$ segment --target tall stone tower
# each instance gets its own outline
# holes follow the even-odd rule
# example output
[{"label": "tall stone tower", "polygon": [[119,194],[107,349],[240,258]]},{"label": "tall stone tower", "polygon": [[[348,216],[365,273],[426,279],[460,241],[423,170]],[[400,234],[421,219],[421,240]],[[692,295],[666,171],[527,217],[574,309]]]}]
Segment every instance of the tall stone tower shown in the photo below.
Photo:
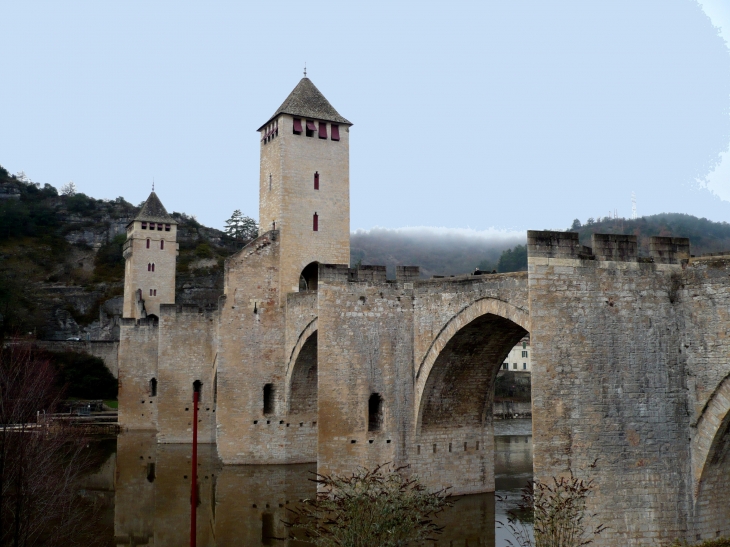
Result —
[{"label": "tall stone tower", "polygon": [[261,135],[260,172],[260,203],[259,220],[261,234],[275,228],[280,233],[280,295],[283,301],[287,292],[297,292],[300,288],[317,289],[317,263],[350,264],[349,159],[349,129],[352,124],[338,113],[311,81],[305,75],[270,119],[258,129]]},{"label": "tall stone tower", "polygon": [[160,304],[175,304],[175,284],[176,258],[178,254],[178,245],[176,241],[177,223],[167,212],[153,190],[136,217],[127,227],[127,240],[124,245],[125,275],[123,318],[139,319],[151,316],[159,317]]}]

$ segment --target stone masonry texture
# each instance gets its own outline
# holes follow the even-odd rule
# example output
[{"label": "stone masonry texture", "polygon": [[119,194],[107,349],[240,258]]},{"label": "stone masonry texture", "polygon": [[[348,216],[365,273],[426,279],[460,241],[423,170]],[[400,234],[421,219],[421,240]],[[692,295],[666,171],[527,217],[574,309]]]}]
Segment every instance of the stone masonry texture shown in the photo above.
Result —
[{"label": "stone masonry texture", "polygon": [[[514,344],[527,333],[531,335],[534,473],[540,481],[571,474],[595,481],[587,509],[608,529],[596,539],[596,545],[669,545],[676,539],[695,541],[730,534],[730,258],[723,256],[692,257],[687,238],[652,238],[649,257],[637,256],[636,237],[595,234],[590,247],[581,245],[575,232],[528,231],[528,272],[419,279],[417,266],[398,266],[396,280],[387,280],[382,265],[349,266],[349,125],[340,125],[340,141],[293,133],[293,116],[280,112],[261,129],[260,236],[225,261],[224,292],[216,308],[174,305],[175,242],[148,251],[142,229],[130,224],[124,309],[118,350],[119,420],[127,432],[118,457],[171,458],[191,440],[193,384],[200,384],[199,433],[213,487],[213,460],[229,464],[315,464],[319,473],[343,473],[388,462],[406,466],[430,488],[450,487],[457,494],[494,491],[493,395],[497,371]],[[234,514],[263,519],[273,535],[282,533],[277,524],[283,506],[262,509],[259,504],[234,512],[235,487],[219,482],[221,498]],[[140,306],[133,293],[151,283],[147,267],[153,256],[172,292]],[[156,498],[155,520],[164,521],[184,496],[185,481],[170,475],[169,498]],[[270,480],[283,500],[295,495],[285,473],[271,466]],[[146,529],[118,530],[122,537],[150,534]],[[319,231],[313,231],[312,214],[320,215]],[[232,524],[221,527],[220,535],[233,534]],[[314,174],[319,173],[320,190],[313,189]],[[306,290],[298,281],[306,268]]]}]

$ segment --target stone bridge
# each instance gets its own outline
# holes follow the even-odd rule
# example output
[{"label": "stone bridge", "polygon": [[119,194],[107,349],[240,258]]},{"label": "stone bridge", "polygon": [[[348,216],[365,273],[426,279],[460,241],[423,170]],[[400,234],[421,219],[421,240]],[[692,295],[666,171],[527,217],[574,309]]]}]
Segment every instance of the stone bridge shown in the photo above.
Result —
[{"label": "stone bridge", "polygon": [[532,345],[534,465],[536,477],[543,480],[571,473],[595,480],[596,490],[588,505],[608,527],[598,544],[666,544],[676,538],[707,538],[730,533],[730,299],[730,256],[690,257],[687,239],[653,238],[650,257],[638,258],[635,237],[594,235],[593,248],[579,246],[576,233],[529,232],[529,272],[417,280],[408,268],[399,268],[396,282],[386,282],[384,268],[320,265],[318,291],[289,295],[283,405],[287,423],[305,414],[318,423],[311,448],[320,472],[347,472],[357,465],[370,467],[388,461],[407,466],[431,487],[451,486],[454,494],[494,490],[492,404],[496,373],[510,349],[529,331]]},{"label": "stone bridge", "polygon": [[492,407],[496,374],[509,351],[528,331],[531,335],[534,474],[540,480],[571,474],[596,481],[588,508],[607,528],[597,545],[668,545],[676,538],[692,540],[730,534],[730,255],[691,257],[686,238],[652,238],[649,257],[639,257],[634,236],[594,235],[591,248],[579,245],[577,233],[528,232],[528,272],[419,279],[417,267],[398,267],[395,280],[386,280],[384,267],[319,264],[316,290],[279,294],[277,231],[265,233],[227,262],[226,292],[216,311],[162,304],[158,321],[124,319],[120,343],[120,423],[131,429],[156,429],[159,443],[190,442],[192,385],[200,385],[200,441],[214,443],[224,464],[316,463],[320,473],[347,472],[388,462],[408,466],[432,488],[450,487],[458,494],[494,491]]}]

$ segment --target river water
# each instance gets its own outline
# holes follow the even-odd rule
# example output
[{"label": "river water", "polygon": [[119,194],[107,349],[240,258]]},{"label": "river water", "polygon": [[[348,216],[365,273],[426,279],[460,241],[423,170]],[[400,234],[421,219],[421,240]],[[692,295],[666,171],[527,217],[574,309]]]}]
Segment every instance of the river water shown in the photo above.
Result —
[{"label": "river water", "polygon": [[[109,455],[102,467],[87,480],[84,494],[105,504],[102,528],[111,545],[189,546],[190,512],[190,445],[157,445],[154,434],[129,432],[117,436],[115,448],[108,443],[104,445]],[[300,499],[313,496],[316,492],[310,479],[316,468],[314,464],[282,466],[221,466],[217,459],[214,445],[199,445],[198,477],[200,485],[197,524],[198,547],[289,545],[293,547],[306,545],[300,542],[276,539],[287,537],[287,530],[283,524],[288,509]],[[532,477],[532,449],[531,422],[528,418],[495,422],[495,469],[496,493],[462,496],[439,519],[445,530],[431,546],[505,547],[508,539],[517,545],[509,531],[494,522],[507,523],[507,512],[517,506],[522,489]]]}]

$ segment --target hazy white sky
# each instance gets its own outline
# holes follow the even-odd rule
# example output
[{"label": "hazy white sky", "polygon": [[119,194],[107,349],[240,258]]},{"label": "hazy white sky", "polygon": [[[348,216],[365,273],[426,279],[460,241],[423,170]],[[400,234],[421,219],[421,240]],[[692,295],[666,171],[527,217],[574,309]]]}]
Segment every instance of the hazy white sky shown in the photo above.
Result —
[{"label": "hazy white sky", "polygon": [[730,221],[730,159],[717,166],[730,141],[730,0],[719,0],[556,0],[416,2],[163,2],[64,2],[3,2],[0,6],[0,63],[5,81],[0,88],[0,164],[12,172],[25,171],[33,180],[58,186],[72,179],[83,192],[96,197],[124,197],[137,204],[148,196],[152,177],[167,209],[195,214],[203,223],[220,227],[235,207],[256,218],[258,210],[258,129],[298,82],[306,60],[311,78],[342,115],[355,122],[351,135],[352,228],[432,226],[481,230],[568,227],[573,219],[630,213],[630,193],[635,190],[640,215],[666,211],[685,212]]},{"label": "hazy white sky", "polygon": [[[701,0],[700,3],[704,11],[710,18],[713,25],[719,28],[722,38],[730,45],[730,0]],[[730,201],[730,151],[726,150],[722,155],[721,163],[709,174],[705,180],[706,186],[708,188],[724,200]]]}]

